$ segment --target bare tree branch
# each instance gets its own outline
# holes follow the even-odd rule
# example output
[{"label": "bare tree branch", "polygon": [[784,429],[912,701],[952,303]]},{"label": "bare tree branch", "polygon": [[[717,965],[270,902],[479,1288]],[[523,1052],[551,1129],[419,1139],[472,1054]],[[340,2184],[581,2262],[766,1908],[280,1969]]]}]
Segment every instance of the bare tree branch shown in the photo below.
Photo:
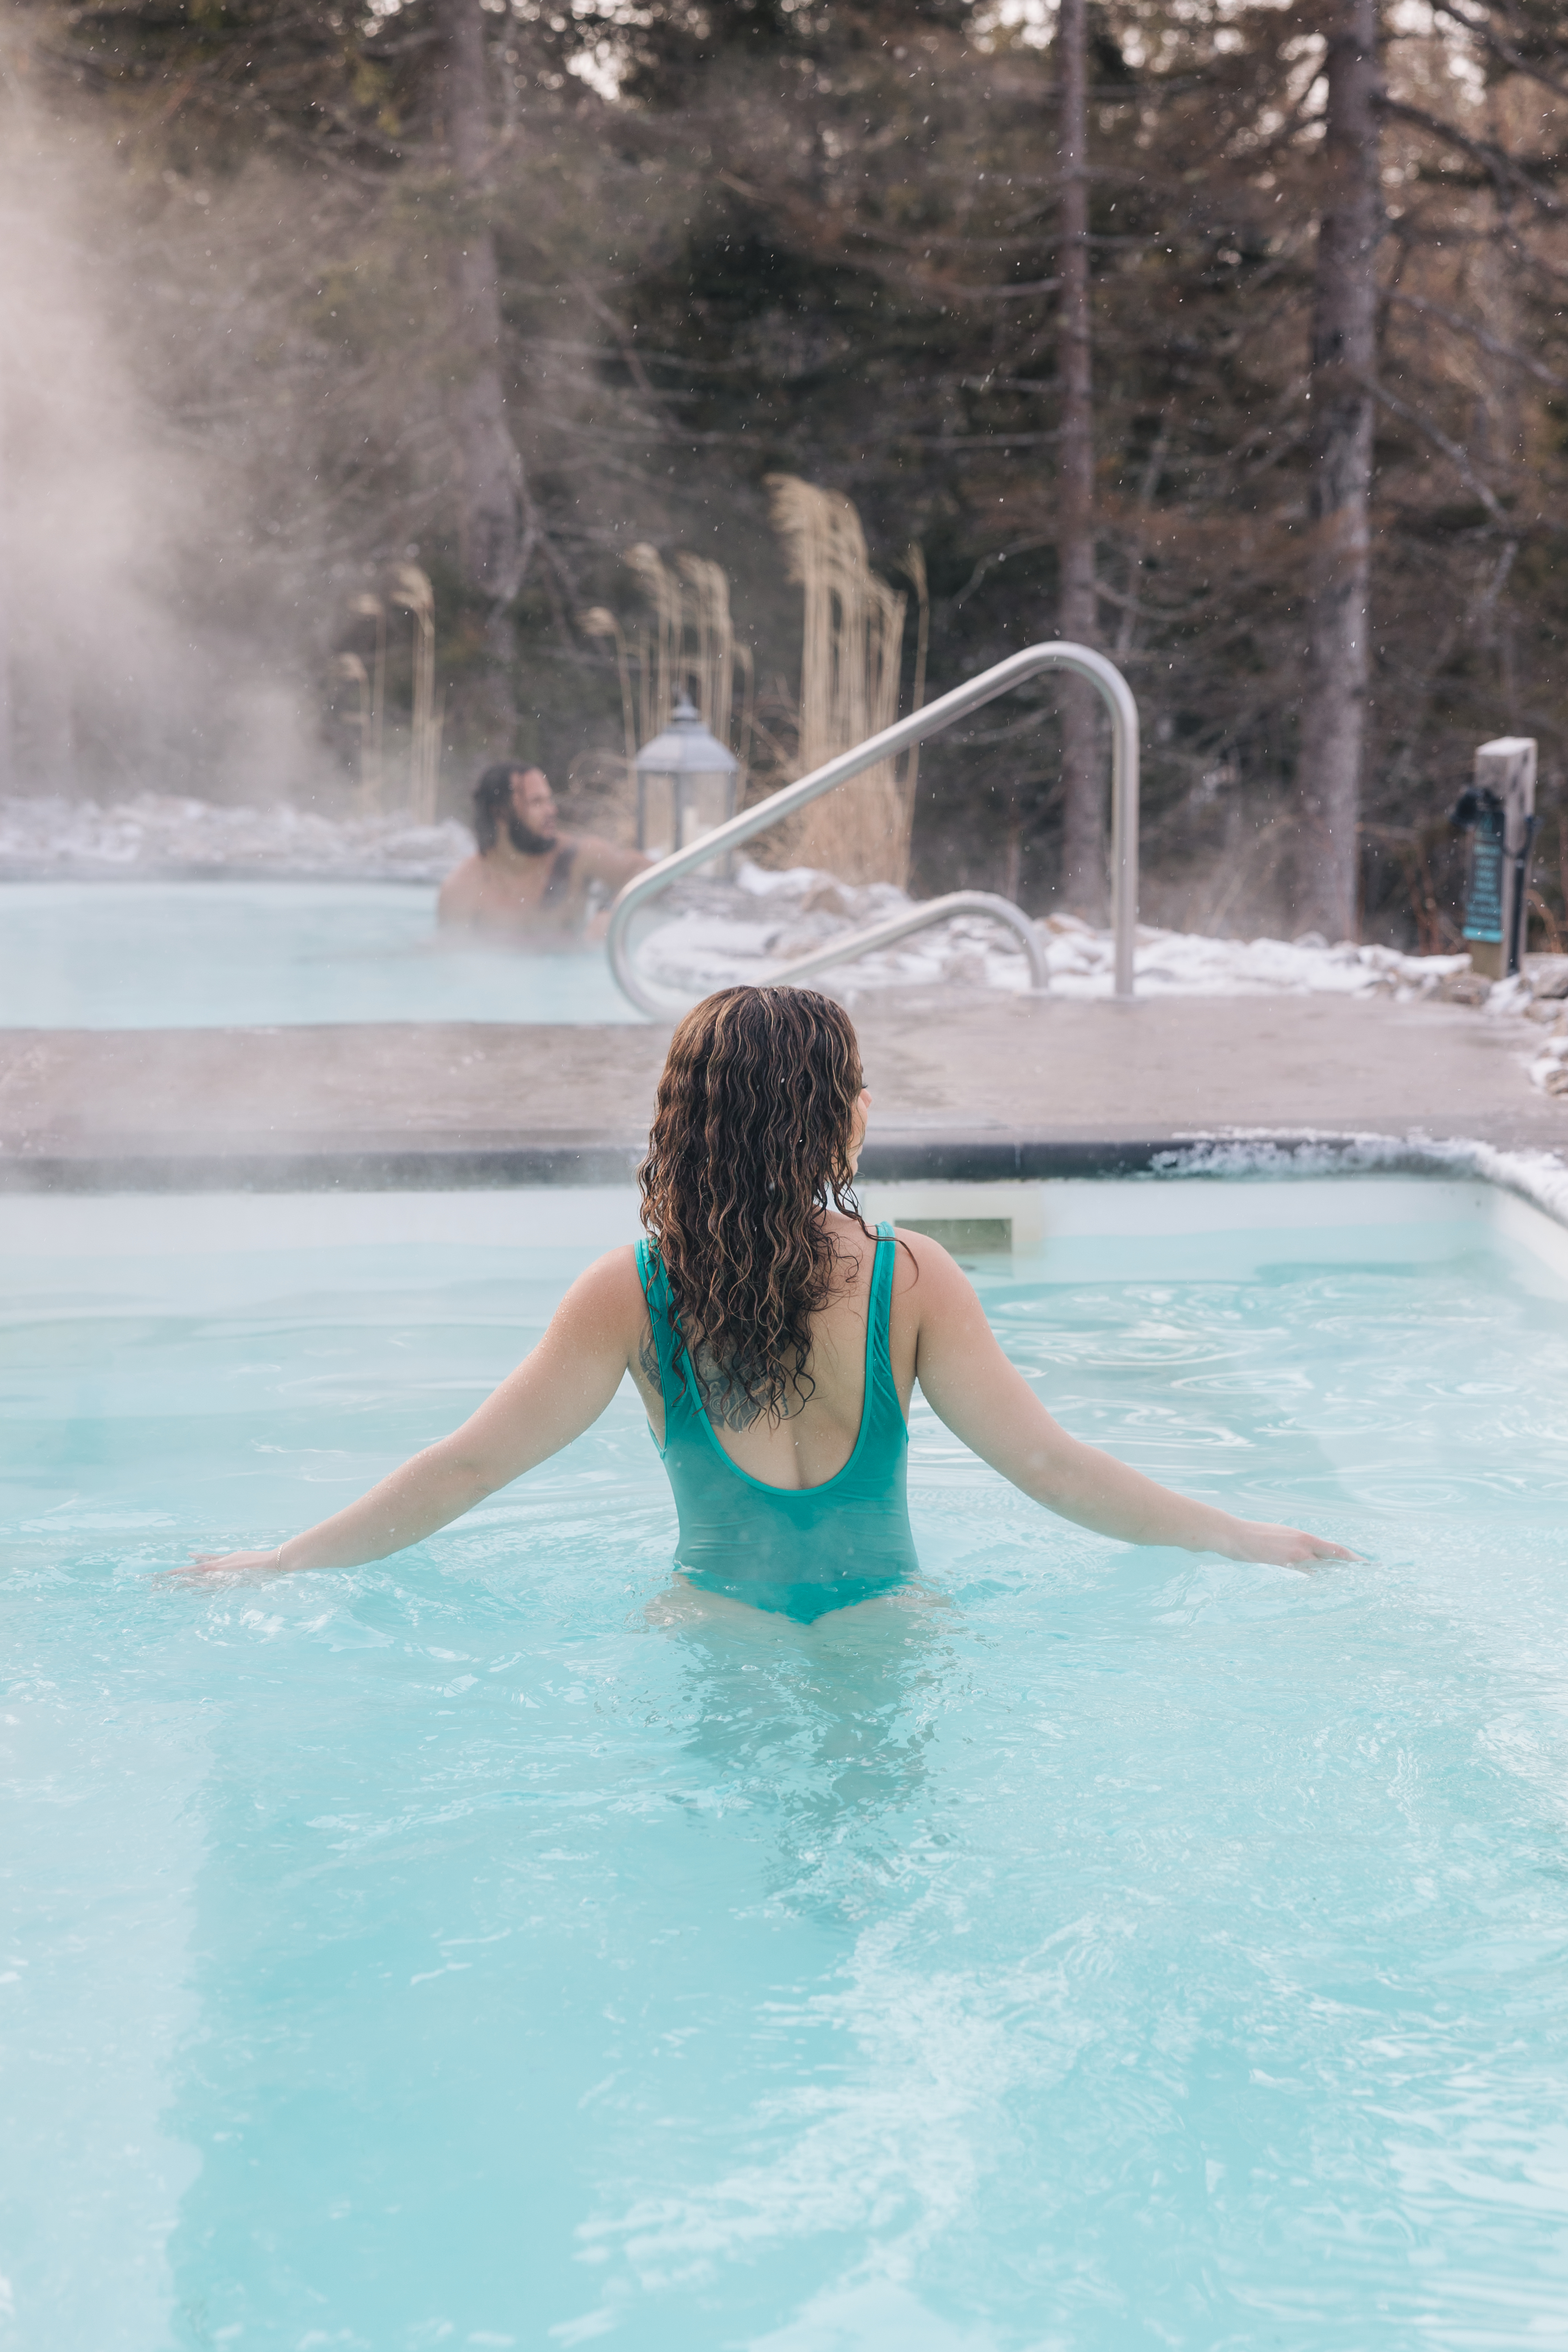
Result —
[{"label": "bare tree branch", "polygon": [[1513,71],[1542,85],[1559,97],[1568,100],[1568,85],[1542,70],[1500,36],[1484,18],[1477,16],[1456,5],[1456,0],[1434,0],[1434,15],[1460,26]]},{"label": "bare tree branch", "polygon": [[1466,486],[1489,512],[1500,528],[1509,529],[1509,519],[1494,493],[1477,475],[1465,450],[1419,410],[1387,390],[1385,386],[1368,382],[1365,387],[1377,403],[1405,420],[1447,458]]},{"label": "bare tree branch", "polygon": [[1568,390],[1568,378],[1557,373],[1531,356],[1493,336],[1478,322],[1426,299],[1392,289],[1385,296],[1386,302],[1437,320],[1494,356],[1507,361],[1554,389]]},{"label": "bare tree branch", "polygon": [[1495,142],[1475,139],[1425,110],[1384,94],[1379,102],[1382,113],[1421,129],[1436,140],[1468,155],[1483,166],[1491,182],[1521,190],[1542,210],[1552,217],[1563,217],[1568,207],[1543,189],[1531,174],[1537,172],[1554,176],[1568,169],[1568,152],[1515,158]]}]

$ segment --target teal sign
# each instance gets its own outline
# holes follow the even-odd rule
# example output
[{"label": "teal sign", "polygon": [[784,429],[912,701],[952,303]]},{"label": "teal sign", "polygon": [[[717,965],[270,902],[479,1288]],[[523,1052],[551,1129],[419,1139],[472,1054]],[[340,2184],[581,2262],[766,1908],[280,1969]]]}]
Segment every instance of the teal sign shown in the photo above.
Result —
[{"label": "teal sign", "polygon": [[1500,943],[1503,938],[1503,892],[1504,817],[1501,806],[1495,804],[1479,809],[1474,827],[1472,855],[1462,935],[1468,941]]}]

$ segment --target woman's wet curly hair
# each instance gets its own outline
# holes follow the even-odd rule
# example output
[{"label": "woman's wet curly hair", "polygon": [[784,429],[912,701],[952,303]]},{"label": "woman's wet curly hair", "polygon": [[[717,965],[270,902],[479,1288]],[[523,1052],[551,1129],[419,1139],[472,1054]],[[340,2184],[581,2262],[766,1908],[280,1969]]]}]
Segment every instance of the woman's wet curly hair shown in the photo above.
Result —
[{"label": "woman's wet curly hair", "polygon": [[738,986],[715,992],[691,1010],[675,1030],[660,1082],[648,1150],[639,1171],[642,1222],[658,1251],[669,1284],[672,1332],[686,1340],[710,1411],[738,1389],[774,1423],[788,1412],[790,1392],[809,1396],[810,1318],[827,1302],[838,1251],[825,1221],[828,1203],[865,1225],[854,1193],[849,1157],[855,1104],[864,1084],[858,1040],[848,1015],[832,1000],[809,989]]}]

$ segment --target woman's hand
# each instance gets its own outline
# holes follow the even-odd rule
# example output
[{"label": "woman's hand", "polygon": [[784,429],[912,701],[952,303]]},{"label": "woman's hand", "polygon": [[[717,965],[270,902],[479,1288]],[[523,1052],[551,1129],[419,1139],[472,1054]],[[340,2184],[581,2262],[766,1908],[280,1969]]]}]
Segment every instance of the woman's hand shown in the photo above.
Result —
[{"label": "woman's hand", "polygon": [[1342,1546],[1298,1529],[1267,1523],[1230,1520],[1233,1538],[1215,1545],[1227,1559],[1294,1568],[1309,1573],[1314,1562],[1323,1559],[1356,1559],[1359,1556]]},{"label": "woman's hand", "polygon": [[285,1547],[280,1546],[267,1551],[240,1550],[226,1553],[195,1553],[175,1572],[183,1574],[195,1574],[205,1572],[280,1571],[284,1570],[283,1553]]}]

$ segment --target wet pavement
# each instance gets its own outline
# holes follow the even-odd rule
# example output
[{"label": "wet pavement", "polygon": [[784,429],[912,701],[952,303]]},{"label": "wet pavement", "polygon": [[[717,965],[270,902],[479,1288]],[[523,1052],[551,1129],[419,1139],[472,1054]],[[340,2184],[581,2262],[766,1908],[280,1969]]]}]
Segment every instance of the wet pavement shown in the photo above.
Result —
[{"label": "wet pavement", "polygon": [[[645,1140],[668,1033],[660,1028],[364,1024],[261,1030],[0,1033],[0,1181],[29,1189],[180,1181],[179,1168],[203,1163],[207,1183],[357,1182],[378,1162],[378,1181],[449,1181],[459,1159],[472,1162],[467,1182],[605,1177],[623,1171]],[[1136,1003],[929,995],[868,1007],[857,1016],[875,1101],[870,1142],[879,1156],[931,1167],[967,1147],[1019,1144],[1067,1153],[1237,1131],[1473,1139],[1502,1148],[1568,1148],[1568,1100],[1532,1087],[1525,1066],[1543,1041],[1538,1024],[1458,1004],[1330,997],[1163,998]]]}]

